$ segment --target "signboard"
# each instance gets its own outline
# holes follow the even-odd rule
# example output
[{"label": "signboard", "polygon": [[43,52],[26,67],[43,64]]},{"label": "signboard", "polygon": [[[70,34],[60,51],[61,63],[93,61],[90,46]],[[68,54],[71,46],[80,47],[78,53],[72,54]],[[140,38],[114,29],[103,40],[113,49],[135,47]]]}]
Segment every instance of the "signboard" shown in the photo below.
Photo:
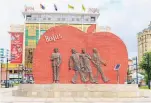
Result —
[{"label": "signboard", "polygon": [[121,65],[120,64],[116,64],[114,68],[114,70],[119,70]]},{"label": "signboard", "polygon": [[22,63],[23,48],[23,33],[21,32],[10,32],[11,36],[11,56],[13,56],[13,60],[12,58],[11,63]]},{"label": "signboard", "polygon": [[10,32],[24,32],[24,25],[11,25],[10,28]]},{"label": "signboard", "polygon": [[25,5],[24,7],[25,11],[26,12],[30,11],[34,11],[34,7]]},{"label": "signboard", "polygon": [[88,8],[88,13],[99,13],[99,9],[97,8]]},{"label": "signboard", "polygon": [[111,27],[107,26],[106,27],[104,26],[100,26],[100,31],[104,31],[109,32],[111,31]]},{"label": "signboard", "polygon": [[22,78],[22,75],[18,74],[20,75],[16,74],[9,74],[9,78]]}]

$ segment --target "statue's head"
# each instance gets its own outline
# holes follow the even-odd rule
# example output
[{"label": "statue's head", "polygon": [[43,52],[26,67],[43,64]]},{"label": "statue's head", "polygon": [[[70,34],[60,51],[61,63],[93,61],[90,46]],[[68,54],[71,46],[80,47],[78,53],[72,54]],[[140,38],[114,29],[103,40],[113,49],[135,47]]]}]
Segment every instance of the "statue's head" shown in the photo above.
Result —
[{"label": "statue's head", "polygon": [[93,53],[98,53],[98,50],[95,48],[93,48]]},{"label": "statue's head", "polygon": [[82,53],[86,53],[86,49],[82,48],[81,51]]},{"label": "statue's head", "polygon": [[77,51],[73,48],[72,47],[71,51],[74,55],[76,52]]},{"label": "statue's head", "polygon": [[54,52],[57,53],[59,51],[58,48],[54,48]]}]

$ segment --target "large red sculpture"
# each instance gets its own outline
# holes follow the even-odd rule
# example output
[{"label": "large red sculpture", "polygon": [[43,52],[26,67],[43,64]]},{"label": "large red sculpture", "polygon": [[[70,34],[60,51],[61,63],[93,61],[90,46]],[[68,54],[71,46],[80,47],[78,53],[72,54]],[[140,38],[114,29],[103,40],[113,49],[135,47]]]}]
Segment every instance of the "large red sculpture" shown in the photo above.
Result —
[{"label": "large red sculpture", "polygon": [[[48,84],[52,83],[52,70],[50,58],[54,48],[59,48],[59,52],[61,53],[62,58],[62,62],[60,72],[60,83],[71,83],[71,80],[74,74],[73,70],[70,71],[68,67],[68,61],[71,54],[71,49],[74,48],[79,52],[81,52],[81,48],[86,48],[87,52],[92,55],[92,50],[93,48],[97,48],[100,54],[101,59],[102,59],[106,62],[107,66],[102,66],[103,71],[106,76],[110,79],[109,84],[116,84],[117,82],[117,77],[116,72],[114,68],[116,64],[121,64],[121,66],[119,72],[120,76],[120,80],[119,83],[124,83],[126,79],[127,70],[128,64],[128,55],[126,47],[122,40],[120,38],[113,34],[108,32],[104,32],[92,33],[91,32],[85,33],[71,26],[58,26],[51,28],[44,33],[39,41],[37,46],[34,52],[33,65],[33,71],[34,79],[36,84]],[[96,74],[96,69],[92,64],[93,75],[95,76]],[[101,76],[99,76],[99,83],[103,83]],[[78,81],[78,83],[82,83],[79,76]]]}]

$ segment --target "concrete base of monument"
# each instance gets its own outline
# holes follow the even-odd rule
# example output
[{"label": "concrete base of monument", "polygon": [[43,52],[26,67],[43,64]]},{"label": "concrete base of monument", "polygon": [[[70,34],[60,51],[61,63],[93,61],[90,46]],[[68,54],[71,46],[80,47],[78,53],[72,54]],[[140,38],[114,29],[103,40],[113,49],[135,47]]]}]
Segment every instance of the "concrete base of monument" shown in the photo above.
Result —
[{"label": "concrete base of monument", "polygon": [[87,98],[137,98],[141,96],[139,90],[138,86],[134,84],[98,84],[23,84],[19,85],[18,89],[13,91],[13,96],[33,97],[37,97],[52,98],[68,97]]}]

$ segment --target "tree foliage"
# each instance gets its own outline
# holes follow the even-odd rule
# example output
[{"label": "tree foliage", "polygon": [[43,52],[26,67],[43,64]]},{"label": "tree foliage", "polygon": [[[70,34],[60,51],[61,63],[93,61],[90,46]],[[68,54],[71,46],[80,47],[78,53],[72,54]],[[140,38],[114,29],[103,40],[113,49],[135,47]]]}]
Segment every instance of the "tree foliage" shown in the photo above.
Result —
[{"label": "tree foliage", "polygon": [[148,52],[144,54],[142,60],[139,65],[141,69],[145,71],[145,74],[148,75],[144,78],[146,78],[146,82],[148,82],[148,80],[151,80],[151,52]]}]

